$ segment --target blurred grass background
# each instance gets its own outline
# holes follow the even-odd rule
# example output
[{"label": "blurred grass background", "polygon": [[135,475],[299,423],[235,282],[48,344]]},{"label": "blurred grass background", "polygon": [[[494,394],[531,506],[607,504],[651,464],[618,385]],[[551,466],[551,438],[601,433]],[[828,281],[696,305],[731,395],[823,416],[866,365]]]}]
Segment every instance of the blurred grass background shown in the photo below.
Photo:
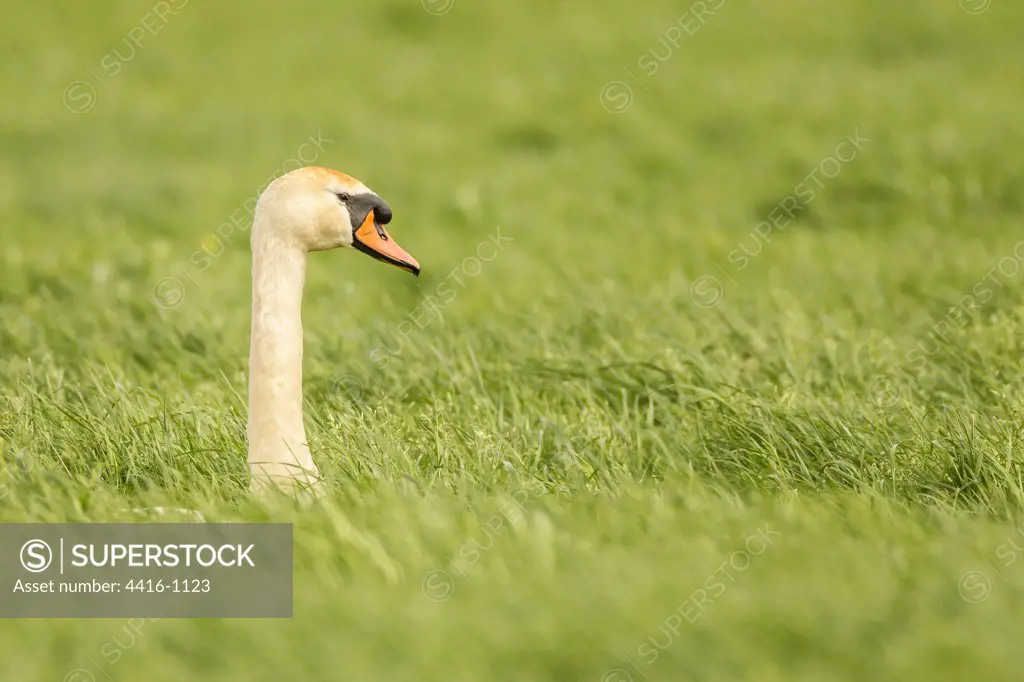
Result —
[{"label": "blurred grass background", "polygon": [[[275,621],[5,621],[0,644],[4,680],[602,680],[1019,680],[1021,467],[1021,214],[1024,207],[1020,170],[1024,8],[1004,0],[703,2],[542,0],[514,3],[431,0],[222,4],[57,1],[5,6],[0,139],[0,521],[125,521],[134,506],[187,506],[220,520],[293,520],[296,525],[295,619]],[[394,207],[393,235],[425,266],[419,281],[350,252],[313,255],[305,297],[307,423],[314,454],[332,481],[329,498],[310,510],[245,495],[245,377],[249,322],[248,231],[215,236],[285,163],[310,156],[309,138],[321,141],[313,161],[359,177]],[[786,225],[765,237],[753,232],[846,138],[869,139]],[[394,330],[446,286],[456,293],[435,318],[403,338]],[[694,612],[692,596],[716,574],[725,589]],[[763,528],[778,534],[761,554],[734,559]],[[499,233],[504,247],[479,268],[468,259]],[[385,364],[370,361],[380,348],[399,349]]]}]

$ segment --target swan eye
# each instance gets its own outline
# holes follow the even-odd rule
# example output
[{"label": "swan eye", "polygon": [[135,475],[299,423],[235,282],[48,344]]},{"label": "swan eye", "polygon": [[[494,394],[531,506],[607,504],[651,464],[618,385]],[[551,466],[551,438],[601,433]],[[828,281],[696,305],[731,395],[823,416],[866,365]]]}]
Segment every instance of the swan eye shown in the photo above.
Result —
[{"label": "swan eye", "polygon": [[336,195],[339,200],[343,203],[347,203],[350,199],[350,195],[347,193],[342,192]]}]

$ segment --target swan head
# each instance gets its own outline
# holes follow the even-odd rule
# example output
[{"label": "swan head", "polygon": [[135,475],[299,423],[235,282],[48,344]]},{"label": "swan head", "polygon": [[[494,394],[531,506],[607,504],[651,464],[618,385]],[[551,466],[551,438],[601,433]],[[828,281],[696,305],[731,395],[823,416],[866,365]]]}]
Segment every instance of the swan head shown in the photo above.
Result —
[{"label": "swan head", "polygon": [[253,240],[258,239],[257,231],[272,231],[275,238],[308,251],[319,251],[347,247],[354,248],[380,261],[389,263],[418,276],[420,271],[419,263],[395,242],[385,228],[392,218],[392,210],[382,198],[355,178],[331,169],[319,167],[304,167],[279,177],[264,190],[257,203]]}]

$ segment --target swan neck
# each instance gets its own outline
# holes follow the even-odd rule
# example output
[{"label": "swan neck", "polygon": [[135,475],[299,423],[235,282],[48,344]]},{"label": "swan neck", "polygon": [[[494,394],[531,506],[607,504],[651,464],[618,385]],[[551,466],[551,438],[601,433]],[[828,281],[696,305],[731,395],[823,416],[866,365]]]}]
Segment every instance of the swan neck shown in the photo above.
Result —
[{"label": "swan neck", "polygon": [[257,218],[252,237],[252,313],[249,390],[248,457],[253,486],[265,483],[311,482],[317,473],[311,457],[303,424],[302,376],[303,339],[301,309],[307,254],[299,247],[274,238],[273,231],[262,228]]}]

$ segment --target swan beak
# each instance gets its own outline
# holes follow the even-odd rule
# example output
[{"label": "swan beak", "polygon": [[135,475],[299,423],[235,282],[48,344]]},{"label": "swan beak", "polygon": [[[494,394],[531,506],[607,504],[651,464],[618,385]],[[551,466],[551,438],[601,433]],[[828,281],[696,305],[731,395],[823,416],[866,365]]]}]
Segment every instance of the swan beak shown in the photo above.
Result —
[{"label": "swan beak", "polygon": [[418,277],[420,270],[420,264],[393,240],[382,225],[375,221],[374,211],[370,209],[363,223],[354,234],[353,245],[356,249],[380,261],[389,263],[409,272]]}]

